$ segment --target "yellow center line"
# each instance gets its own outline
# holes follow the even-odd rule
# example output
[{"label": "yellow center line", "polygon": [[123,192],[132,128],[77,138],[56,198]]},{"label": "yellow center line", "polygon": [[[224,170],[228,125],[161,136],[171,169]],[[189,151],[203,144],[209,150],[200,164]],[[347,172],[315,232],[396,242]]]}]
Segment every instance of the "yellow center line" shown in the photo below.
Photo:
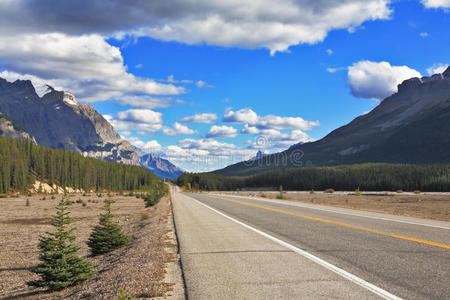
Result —
[{"label": "yellow center line", "polygon": [[279,209],[264,206],[247,202],[237,200],[225,199],[224,200],[244,205],[258,208],[266,210],[280,213],[297,217],[305,219],[317,221],[325,223],[332,224],[340,226],[354,229],[367,232],[385,236],[411,241],[419,243],[433,246],[448,249],[450,249],[450,245],[447,245],[421,239],[393,234],[388,233],[370,229],[368,228],[352,225],[335,221],[303,215]]}]

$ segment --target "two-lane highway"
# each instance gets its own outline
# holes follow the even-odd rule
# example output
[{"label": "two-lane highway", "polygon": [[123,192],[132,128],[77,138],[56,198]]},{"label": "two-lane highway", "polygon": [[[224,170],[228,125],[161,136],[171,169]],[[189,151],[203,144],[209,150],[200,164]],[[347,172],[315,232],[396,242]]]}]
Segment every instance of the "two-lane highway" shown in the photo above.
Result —
[{"label": "two-lane highway", "polygon": [[[400,218],[380,216],[376,214],[360,212],[350,213],[341,210],[311,205],[305,206],[287,201],[281,201],[199,193],[186,193],[183,201],[197,201],[215,211],[218,218],[230,217],[266,234],[314,256],[338,268],[354,275],[362,280],[398,297],[412,299],[450,299],[450,224],[442,222],[438,224],[434,222],[404,220]],[[175,217],[180,213],[174,208]],[[183,250],[181,254],[183,262]]]}]

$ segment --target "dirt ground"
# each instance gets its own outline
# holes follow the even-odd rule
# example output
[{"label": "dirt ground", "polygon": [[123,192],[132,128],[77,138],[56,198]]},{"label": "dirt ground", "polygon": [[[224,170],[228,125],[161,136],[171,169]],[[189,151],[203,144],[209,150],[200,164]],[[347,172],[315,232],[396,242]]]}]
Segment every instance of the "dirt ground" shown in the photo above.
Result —
[{"label": "dirt ground", "polygon": [[[283,198],[289,201],[294,201],[347,208],[406,216],[445,221],[450,222],[450,193],[423,193],[419,194],[409,193],[394,193],[390,192],[382,193],[362,193],[359,197],[353,193],[341,192],[330,193],[316,192],[312,194],[309,192],[283,192]],[[271,198],[276,198],[280,192],[232,192],[231,194]]]},{"label": "dirt ground", "polygon": [[[146,298],[170,295],[174,283],[164,283],[167,264],[175,261],[174,249],[176,245],[169,235],[173,229],[169,219],[171,210],[169,196],[162,199],[155,207],[145,208],[143,200],[133,197],[116,195],[99,197],[95,194],[82,195],[78,194],[71,194],[69,199],[74,203],[70,206],[71,217],[75,220],[72,225],[76,228],[77,244],[83,248],[78,254],[87,257],[89,253],[86,243],[93,227],[98,223],[98,216],[102,213],[103,201],[108,198],[116,201],[112,206],[112,211],[116,216],[115,220],[122,224],[125,232],[133,239],[130,245],[107,254],[87,259],[92,261],[97,270],[97,274],[95,278],[59,292],[49,293],[42,290],[29,288],[26,284],[27,281],[38,279],[37,275],[31,272],[30,268],[38,264],[38,249],[39,235],[47,231],[54,231],[49,221],[56,211],[55,207],[62,196],[58,194],[54,200],[49,196],[35,195],[30,197],[8,198],[0,198],[0,299],[77,299],[81,298],[92,299],[116,299],[121,287],[135,298]],[[87,204],[76,203],[77,199]]]}]

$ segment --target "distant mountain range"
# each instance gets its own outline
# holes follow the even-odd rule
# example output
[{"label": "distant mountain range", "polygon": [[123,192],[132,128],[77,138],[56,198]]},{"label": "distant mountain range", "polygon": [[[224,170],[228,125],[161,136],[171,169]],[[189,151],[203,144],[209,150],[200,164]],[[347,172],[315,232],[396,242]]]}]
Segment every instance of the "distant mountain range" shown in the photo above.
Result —
[{"label": "distant mountain range", "polygon": [[185,173],[184,171],[173,164],[169,161],[158,156],[154,154],[145,154],[140,157],[140,165],[148,169],[155,175],[163,179],[175,179],[182,174]]},{"label": "distant mountain range", "polygon": [[310,166],[324,166],[371,162],[408,163],[450,163],[450,67],[443,73],[434,75],[430,77],[414,78],[406,80],[398,86],[398,92],[382,101],[377,107],[367,114],[358,117],[348,124],[335,130],[322,139],[314,142],[295,145],[283,152],[267,156],[252,163],[246,162],[238,163],[214,172],[225,175],[247,175],[276,168]]},{"label": "distant mountain range", "polygon": [[29,141],[44,146],[76,152],[93,158],[133,165],[142,165],[161,178],[168,178],[173,179],[184,172],[171,163],[154,155],[144,153],[139,149],[133,146],[119,135],[108,121],[89,104],[80,104],[72,93],[59,91],[50,86],[34,86],[30,80],[17,80],[13,82],[9,82],[4,79],[0,78],[0,136]]}]

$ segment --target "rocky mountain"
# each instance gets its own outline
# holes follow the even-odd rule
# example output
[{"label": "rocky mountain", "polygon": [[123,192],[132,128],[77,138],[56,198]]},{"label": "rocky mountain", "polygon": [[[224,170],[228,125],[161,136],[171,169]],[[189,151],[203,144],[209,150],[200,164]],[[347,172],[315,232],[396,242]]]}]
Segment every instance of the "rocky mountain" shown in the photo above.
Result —
[{"label": "rocky mountain", "polygon": [[263,152],[260,150],[259,149],[255,156],[249,159],[249,161],[259,160],[260,159],[268,155],[268,154]]},{"label": "rocky mountain", "polygon": [[377,107],[367,114],[358,117],[348,124],[335,130],[322,139],[317,141],[294,146],[283,152],[268,156],[251,164],[244,162],[229,166],[215,172],[226,175],[246,175],[270,169],[285,167],[318,166],[373,162],[406,163],[450,163],[450,67],[443,73],[434,75],[430,77],[412,78],[405,81],[398,86],[398,92],[382,101]]},{"label": "rocky mountain", "polygon": [[145,154],[140,157],[140,165],[146,168],[154,174],[162,179],[175,179],[179,176],[185,172],[167,160],[162,158],[157,155],[153,154]]},{"label": "rocky mountain", "polygon": [[8,118],[30,135],[40,145],[77,152],[91,157],[128,164],[139,164],[139,159],[129,142],[121,138],[114,130],[111,124],[89,104],[79,104],[74,95],[68,92],[58,91],[49,86],[35,88],[30,80],[17,80],[11,83],[0,77],[0,111]]},{"label": "rocky mountain", "polygon": [[35,144],[37,144],[36,140],[28,133],[23,129],[16,124],[5,116],[4,114],[0,112],[0,136],[2,136],[13,139],[18,139],[24,141],[29,141]]}]

